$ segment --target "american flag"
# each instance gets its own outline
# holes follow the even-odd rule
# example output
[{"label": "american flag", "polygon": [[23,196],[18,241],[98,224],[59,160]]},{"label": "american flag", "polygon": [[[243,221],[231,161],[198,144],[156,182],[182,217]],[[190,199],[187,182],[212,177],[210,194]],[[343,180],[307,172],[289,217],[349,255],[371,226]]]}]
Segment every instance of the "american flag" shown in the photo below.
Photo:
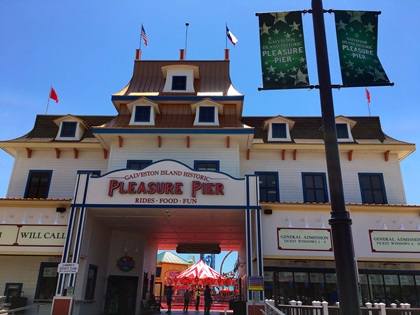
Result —
[{"label": "american flag", "polygon": [[141,36],[143,40],[143,42],[146,47],[148,46],[148,42],[146,33],[144,28],[142,24],[141,31]]}]

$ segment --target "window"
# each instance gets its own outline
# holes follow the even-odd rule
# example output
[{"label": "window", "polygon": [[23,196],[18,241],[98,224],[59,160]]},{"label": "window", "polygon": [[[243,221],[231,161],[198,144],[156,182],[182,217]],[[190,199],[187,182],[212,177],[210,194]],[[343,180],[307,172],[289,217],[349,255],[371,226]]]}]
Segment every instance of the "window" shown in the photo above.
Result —
[{"label": "window", "polygon": [[152,160],[128,160],[127,163],[127,168],[130,169],[134,169],[139,170],[143,169],[152,164]]},{"label": "window", "polygon": [[156,267],[156,277],[159,277],[157,278],[161,277],[162,267]]},{"label": "window", "polygon": [[220,165],[219,161],[194,161],[194,169],[200,171],[219,171],[219,167]]},{"label": "window", "polygon": [[51,263],[43,262],[40,266],[36,291],[35,295],[35,299],[44,300],[52,300],[55,293],[57,281],[58,277],[57,278],[57,273],[58,263]]},{"label": "window", "polygon": [[30,171],[29,174],[26,188],[24,198],[47,198],[51,181],[52,171],[46,171]]},{"label": "window", "polygon": [[199,102],[192,104],[191,105],[192,114],[195,115],[194,126],[219,126],[219,115],[222,117],[224,109],[222,104],[213,101],[209,98],[205,98],[205,99]]},{"label": "window", "polygon": [[259,183],[260,201],[263,202],[278,202],[279,200],[278,181],[278,173],[270,172],[255,172],[257,173],[255,174],[259,176]]},{"label": "window", "polygon": [[286,124],[284,123],[273,123],[272,126],[272,138],[287,138],[287,131]]},{"label": "window", "polygon": [[365,174],[359,173],[359,179],[362,198],[362,203],[377,204],[387,204],[387,200],[386,195],[384,183],[382,174]]},{"label": "window", "polygon": [[149,99],[144,97],[140,97],[140,98],[134,101],[127,104],[127,108],[130,113],[130,119],[129,126],[154,126],[155,124],[156,115],[161,115],[158,104],[149,100]]},{"label": "window", "polygon": [[148,122],[150,121],[151,107],[149,106],[136,106],[135,111],[134,121],[137,122]]},{"label": "window", "polygon": [[199,71],[199,67],[185,64],[170,64],[165,66],[161,67],[162,72],[165,83],[162,92],[165,93],[196,93],[194,86],[194,80],[200,78]]},{"label": "window", "polygon": [[200,123],[205,122],[214,122],[215,120],[215,107],[211,106],[200,106],[199,109],[199,121]]},{"label": "window", "polygon": [[264,131],[267,131],[267,141],[292,141],[291,138],[290,131],[293,127],[295,123],[294,121],[285,118],[280,116],[275,117],[275,118],[264,121],[263,128]]},{"label": "window", "polygon": [[85,298],[85,300],[94,300],[95,291],[96,283],[97,276],[98,266],[90,264],[89,263],[89,267],[86,285]]},{"label": "window", "polygon": [[173,76],[172,79],[172,90],[182,90],[182,91],[186,90],[186,88],[187,76]]},{"label": "window", "polygon": [[304,202],[328,202],[328,198],[326,181],[326,177],[324,173],[302,173],[303,187],[304,198]]},{"label": "window", "polygon": [[76,132],[77,122],[68,122],[64,121],[61,125],[61,130],[60,137],[74,137],[76,136]]},{"label": "window", "polygon": [[348,125],[345,123],[337,123],[336,125],[337,139],[347,139],[349,138]]}]

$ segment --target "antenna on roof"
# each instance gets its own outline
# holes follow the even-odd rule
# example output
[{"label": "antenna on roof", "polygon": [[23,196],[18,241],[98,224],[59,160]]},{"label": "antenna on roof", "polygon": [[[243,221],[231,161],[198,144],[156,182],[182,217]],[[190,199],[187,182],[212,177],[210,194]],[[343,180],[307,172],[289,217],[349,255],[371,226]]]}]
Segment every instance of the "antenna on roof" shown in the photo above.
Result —
[{"label": "antenna on roof", "polygon": [[187,46],[188,32],[188,28],[189,24],[190,23],[186,22],[186,32],[185,47],[185,58],[186,60],[187,52]]}]

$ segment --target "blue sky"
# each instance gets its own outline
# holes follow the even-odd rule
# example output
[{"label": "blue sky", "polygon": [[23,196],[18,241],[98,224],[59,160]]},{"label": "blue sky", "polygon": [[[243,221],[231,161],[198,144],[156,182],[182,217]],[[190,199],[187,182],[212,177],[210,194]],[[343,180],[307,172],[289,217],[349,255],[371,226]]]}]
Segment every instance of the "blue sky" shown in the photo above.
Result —
[{"label": "blue sky", "polygon": [[[143,47],[143,59],[154,60],[179,59],[179,49],[185,48],[186,32],[185,22],[188,22],[187,59],[209,60],[223,59],[226,42],[225,23],[239,40],[235,48],[229,42],[231,65],[231,79],[236,89],[245,95],[244,115],[321,116],[319,92],[315,90],[297,90],[257,91],[262,85],[257,12],[277,12],[310,9],[311,0],[184,0],[126,1],[95,0],[87,1],[19,0],[1,0],[0,5],[0,35],[2,46],[0,53],[0,104],[2,123],[0,130],[0,141],[16,138],[32,130],[36,114],[45,114],[50,86],[54,87],[60,100],[58,104],[50,101],[48,114],[112,115],[117,114],[111,102],[111,94],[121,90],[131,78],[135,51],[139,47],[141,22],[143,23],[149,40],[149,48]],[[384,133],[394,138],[416,144],[420,143],[419,121],[420,109],[417,98],[419,63],[418,53],[420,44],[418,38],[420,4],[419,0],[389,1],[371,0],[323,0],[324,9],[379,11],[378,56],[390,80],[396,84],[392,87],[371,87],[371,115],[380,117]],[[364,87],[333,90],[335,115],[356,116],[369,114]],[[420,204],[418,189],[418,175],[420,167],[420,153],[416,151],[404,160],[401,166],[408,204]],[[336,44],[333,14],[325,14],[332,84],[341,84]],[[313,40],[312,17],[306,13],[303,20],[310,84],[318,84]],[[0,198],[5,197],[14,159],[1,150],[0,155]]]}]

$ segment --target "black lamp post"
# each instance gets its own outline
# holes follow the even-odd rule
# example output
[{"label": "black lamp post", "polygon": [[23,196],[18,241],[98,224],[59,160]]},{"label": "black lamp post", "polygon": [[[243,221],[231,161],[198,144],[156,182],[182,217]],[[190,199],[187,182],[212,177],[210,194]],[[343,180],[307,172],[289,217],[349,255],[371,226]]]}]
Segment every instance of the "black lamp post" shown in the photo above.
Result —
[{"label": "black lamp post", "polygon": [[321,106],[324,131],[324,137],[330,194],[331,198],[331,216],[329,223],[331,226],[339,297],[340,315],[356,315],[361,314],[358,292],[357,268],[355,259],[351,227],[352,222],[346,210],[344,196],[338,147],[332,93],[324,20],[324,11],[322,5],[322,0],[312,0],[312,7],[315,43],[317,64]]}]

